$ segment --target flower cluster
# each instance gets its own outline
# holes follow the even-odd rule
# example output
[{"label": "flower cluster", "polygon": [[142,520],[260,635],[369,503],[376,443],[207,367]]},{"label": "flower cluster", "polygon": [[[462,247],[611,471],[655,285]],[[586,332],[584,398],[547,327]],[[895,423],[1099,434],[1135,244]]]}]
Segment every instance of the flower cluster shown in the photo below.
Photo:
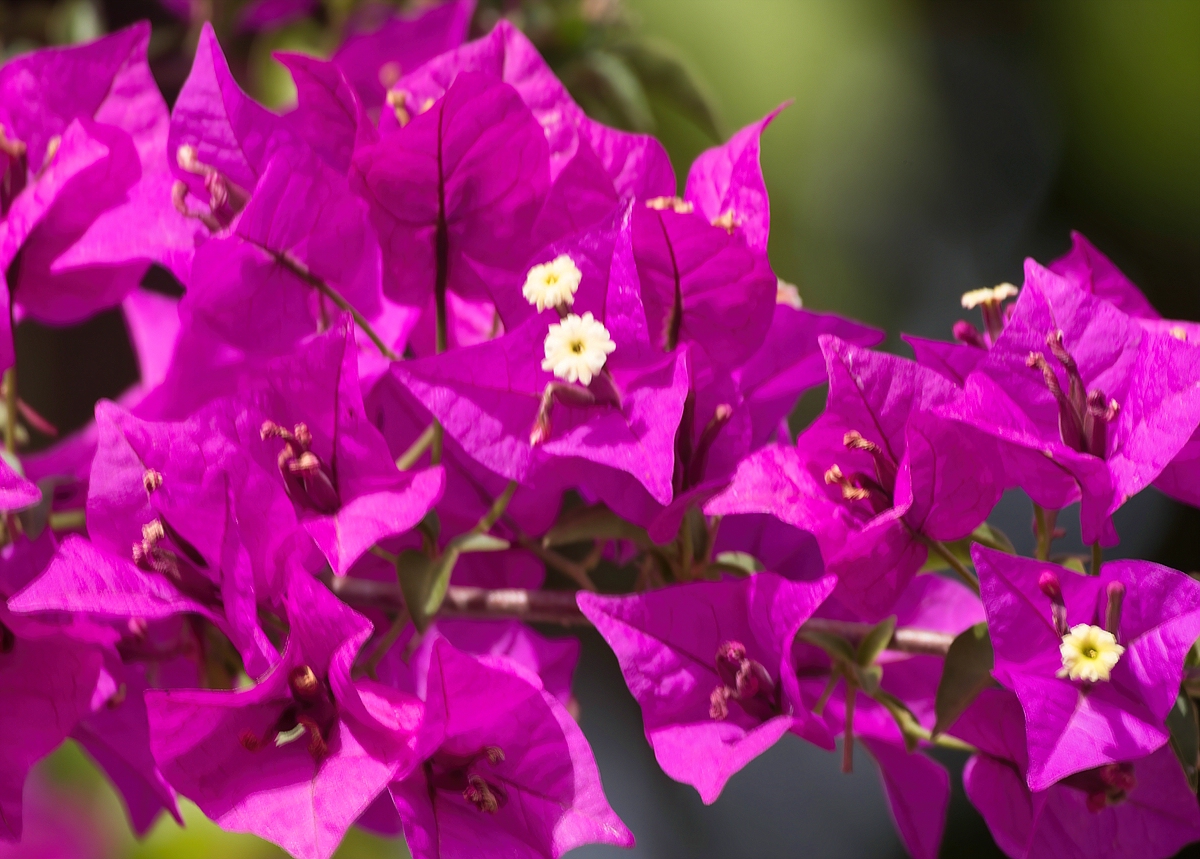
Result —
[{"label": "flower cluster", "polygon": [[[584,843],[634,843],[608,803],[570,691],[577,642],[543,636],[530,623],[591,624],[614,651],[662,770],[713,802],[731,776],[789,732],[853,761],[856,744],[877,763],[902,841],[917,859],[938,855],[951,779],[928,751],[938,745],[970,751],[965,790],[1008,855],[1158,859],[1200,838],[1197,784],[1200,582],[1147,561],[1104,561],[1117,508],[1150,484],[1187,503],[1200,504],[1200,326],[1161,319],[1133,284],[1083,238],[1049,267],[1028,261],[1023,285],[970,290],[962,306],[982,313],[982,328],[960,321],[953,343],[909,338],[915,361],[874,350],[883,332],[806,308],[768,264],[769,206],[758,154],[771,114],[695,160],[682,193],[660,143],[589,120],[520,32],[506,23],[464,45],[462,15],[440,6],[388,39],[350,41],[329,61],[284,54],[299,95],[291,113],[272,114],[238,89],[210,28],[202,32],[190,76],[169,114],[145,63],[150,28],[139,25],[82,47],[34,52],[0,67],[0,369],[5,369],[0,585],[0,838],[20,838],[23,785],[32,765],[70,736],[83,746],[121,792],[138,833],[186,797],[226,830],[257,833],[301,859],[327,859],[352,825],[406,838],[414,857],[553,857]],[[121,306],[142,376],[117,402],[99,402],[92,425],[37,454],[18,449],[43,423],[18,396],[11,319],[67,324]],[[1023,559],[987,518],[1003,492],[1016,487],[1035,502],[1036,557]],[[786,420],[802,392],[828,383],[825,412],[794,439]],[[1054,552],[1059,511],[1077,503],[1088,557]],[[140,285],[151,264],[168,269],[185,288],[178,301]]]}]

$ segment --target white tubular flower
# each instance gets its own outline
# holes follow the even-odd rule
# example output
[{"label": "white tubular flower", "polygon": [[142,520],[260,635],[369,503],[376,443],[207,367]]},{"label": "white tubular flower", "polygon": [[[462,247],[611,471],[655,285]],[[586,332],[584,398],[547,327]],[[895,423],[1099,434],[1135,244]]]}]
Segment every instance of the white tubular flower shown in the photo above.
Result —
[{"label": "white tubular flower", "polygon": [[569,307],[573,304],[575,294],[579,287],[583,275],[569,255],[563,254],[549,262],[534,266],[529,270],[523,289],[523,295],[530,304],[535,305],[539,313],[546,308]]},{"label": "white tubular flower", "polygon": [[573,383],[578,381],[586,386],[603,369],[608,355],[617,348],[604,325],[587,312],[581,316],[571,313],[559,323],[551,324],[544,342],[545,360],[541,363],[542,369],[550,371],[557,377]]},{"label": "white tubular flower", "polygon": [[1010,283],[1005,282],[990,288],[982,288],[969,291],[962,295],[961,303],[964,309],[972,309],[982,304],[989,303],[998,304],[1017,295],[1019,291],[1017,287]]},{"label": "white tubular flower", "polygon": [[1113,634],[1100,627],[1086,624],[1076,624],[1063,638],[1060,648],[1063,666],[1056,674],[1060,677],[1068,677],[1073,680],[1080,679],[1091,682],[1108,681],[1125,648],[1118,644]]}]

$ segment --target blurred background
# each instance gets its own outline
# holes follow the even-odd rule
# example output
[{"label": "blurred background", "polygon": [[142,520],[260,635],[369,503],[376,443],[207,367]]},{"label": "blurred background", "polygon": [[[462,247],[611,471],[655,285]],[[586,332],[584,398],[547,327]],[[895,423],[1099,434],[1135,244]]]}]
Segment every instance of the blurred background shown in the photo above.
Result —
[{"label": "blurred background", "polygon": [[[772,202],[771,258],[779,276],[797,284],[806,306],[854,316],[889,330],[887,347],[906,355],[899,331],[948,340],[963,291],[1004,281],[1021,282],[1024,256],[1047,262],[1069,249],[1069,230],[1080,229],[1133,279],[1166,317],[1200,319],[1200,3],[1190,0],[528,0],[481,0],[474,27],[478,35],[504,14],[528,31],[588,111],[607,122],[660,135],[683,178],[694,155],[782,102],[793,101],[764,137],[763,160]],[[873,764],[861,755],[854,775],[841,776],[838,759],[789,737],[733,779],[717,804],[704,809],[694,791],[661,775],[642,736],[640,716],[600,638],[586,634],[575,690],[612,804],[638,837],[637,857],[902,857]],[[238,3],[219,0],[3,0],[0,4],[0,52],[5,58],[42,45],[85,40],[143,17],[154,21],[153,69],[169,101],[186,77],[200,18],[214,19],[238,79],[262,101],[284,109],[293,93],[270,51],[281,48],[327,54],[336,46],[355,0],[329,0],[314,11],[265,33],[237,32]],[[30,842],[18,849],[0,843],[0,857],[273,857],[281,854],[253,839],[218,833],[192,809],[187,830],[162,822],[145,843],[133,843],[117,802],[79,751],[68,746],[47,763],[29,788]],[[113,314],[65,332],[22,323],[17,333],[24,398],[65,431],[85,424],[97,397],[117,395],[137,374],[119,316]],[[1148,558],[1185,570],[1200,569],[1200,513],[1150,492],[1124,507],[1116,521],[1123,543],[1115,554]],[[1001,856],[963,796],[956,790],[942,856]],[[1029,503],[1007,496],[993,519],[1027,550],[1032,544]],[[352,833],[339,857],[404,857],[404,846]],[[807,396],[793,417],[796,429],[818,412],[824,393]],[[630,855],[604,848],[579,850],[578,858]],[[957,773],[963,761],[951,755],[943,760]]]}]

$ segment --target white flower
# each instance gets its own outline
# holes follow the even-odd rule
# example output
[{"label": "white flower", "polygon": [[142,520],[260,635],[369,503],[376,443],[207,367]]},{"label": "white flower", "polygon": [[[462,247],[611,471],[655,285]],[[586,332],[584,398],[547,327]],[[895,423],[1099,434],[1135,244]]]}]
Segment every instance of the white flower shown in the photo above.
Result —
[{"label": "white flower", "polygon": [[1073,680],[1081,679],[1091,682],[1108,681],[1112,670],[1126,649],[1117,643],[1114,635],[1098,626],[1077,623],[1063,638],[1060,648],[1063,666],[1056,674],[1060,677],[1068,677]]},{"label": "white flower", "polygon": [[582,273],[570,256],[563,254],[549,262],[535,266],[529,270],[523,289],[523,294],[529,303],[535,305],[539,313],[548,307],[571,306],[582,279]]},{"label": "white flower", "polygon": [[1012,283],[1002,283],[992,288],[982,288],[969,291],[962,295],[961,303],[964,309],[971,309],[981,304],[990,303],[998,304],[1017,295],[1019,290]]},{"label": "white flower", "polygon": [[607,356],[617,348],[604,325],[587,312],[581,316],[571,313],[559,323],[551,324],[544,342],[545,359],[541,365],[543,370],[552,371],[555,376],[572,383],[577,381],[585,385],[589,384],[605,365]]}]

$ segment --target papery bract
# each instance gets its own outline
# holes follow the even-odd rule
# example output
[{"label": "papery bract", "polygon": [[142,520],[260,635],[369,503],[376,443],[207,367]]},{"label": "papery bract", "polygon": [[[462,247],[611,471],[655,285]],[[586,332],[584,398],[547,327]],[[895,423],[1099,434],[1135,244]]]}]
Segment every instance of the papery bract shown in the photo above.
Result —
[{"label": "papery bract", "polygon": [[426,727],[427,759],[412,775],[393,784],[391,789],[413,859],[496,853],[526,859],[555,859],[576,846],[597,842],[632,847],[633,837],[608,805],[590,748],[578,726],[558,700],[544,690],[536,676],[500,658],[466,656],[441,639],[435,643],[430,658]]},{"label": "papery bract", "polygon": [[833,745],[824,724],[800,701],[795,676],[790,669],[790,643],[801,626],[833,588],[834,578],[826,577],[812,583],[792,583],[772,573],[760,573],[741,581],[699,582],[627,597],[606,597],[580,592],[577,603],[615,652],[631,692],[642,708],[646,735],[663,770],[673,778],[695,786],[706,804],[714,802],[729,778],[790,730],[822,746]]},{"label": "papery bract", "polygon": [[[395,777],[402,777],[418,764],[415,742],[423,708],[418,700],[365,679],[351,680],[350,670],[357,653],[371,633],[370,623],[336,599],[317,581],[301,571],[291,580],[287,597],[289,641],[279,664],[253,688],[237,692],[175,690],[146,693],[153,753],[171,784],[225,829],[254,833],[282,846],[299,859],[324,859],[333,853],[349,826]],[[300,738],[280,741],[284,734],[302,729]]]},{"label": "papery bract", "polygon": [[1008,485],[1018,485],[1043,507],[1058,508],[1080,496],[1082,535],[1086,543],[1116,544],[1111,513],[1155,479],[1188,440],[1200,419],[1200,350],[1168,335],[1151,332],[1107,302],[1089,295],[1033,261],[1026,261],[1026,283],[1001,337],[964,383],[963,395],[938,413],[992,435],[1000,444]]},{"label": "papery bract", "polygon": [[[1015,557],[976,546],[972,553],[979,575],[996,659],[994,673],[1001,683],[1015,692],[1025,712],[1028,738],[1028,783],[1031,791],[1043,790],[1068,775],[1098,766],[1130,760],[1155,751],[1169,739],[1164,717],[1177,699],[1185,655],[1200,634],[1200,584],[1181,573],[1148,562],[1119,560],[1105,563],[1098,577],[1086,577],[1049,563]],[[1108,591],[1115,584],[1122,588],[1118,625],[1111,630],[1125,649],[1107,681],[1091,682],[1060,677],[1064,662],[1060,650],[1064,630],[1079,624],[1108,625]],[[1055,621],[1054,602],[1065,604],[1065,620]]]}]

